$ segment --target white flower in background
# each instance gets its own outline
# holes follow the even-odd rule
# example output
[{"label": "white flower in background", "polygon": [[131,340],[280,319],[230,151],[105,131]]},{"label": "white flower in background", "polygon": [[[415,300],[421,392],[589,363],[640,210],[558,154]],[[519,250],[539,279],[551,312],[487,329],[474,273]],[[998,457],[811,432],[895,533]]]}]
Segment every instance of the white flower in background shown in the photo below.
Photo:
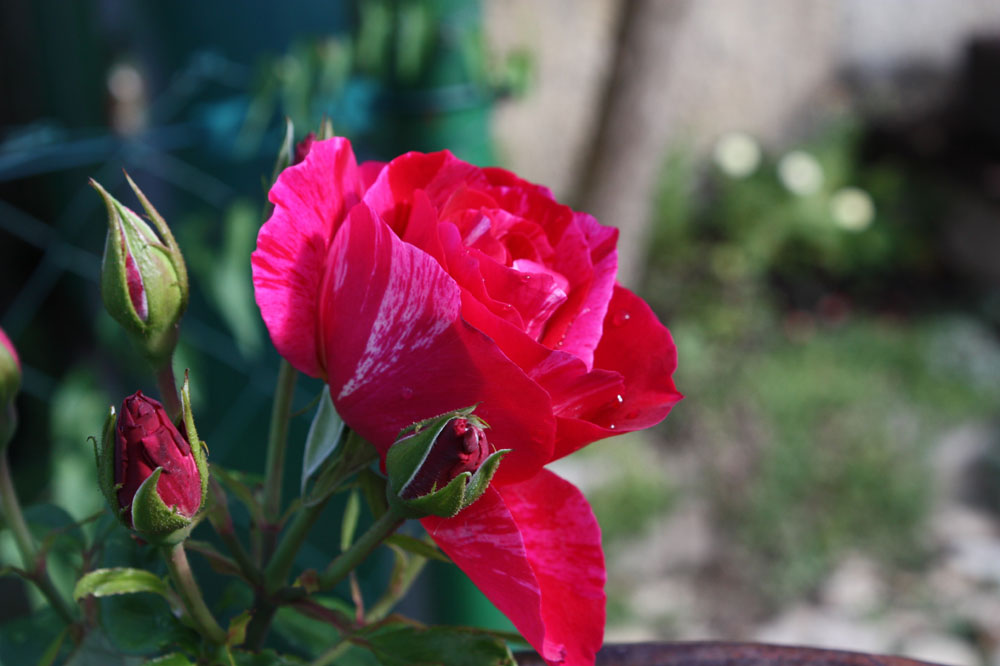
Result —
[{"label": "white flower in background", "polygon": [[824,174],[821,166],[814,156],[804,151],[795,150],[782,157],[778,164],[778,176],[783,186],[792,193],[802,196],[813,194],[819,190],[823,184]]},{"label": "white flower in background", "polygon": [[717,141],[713,151],[714,161],[720,170],[730,177],[739,179],[747,177],[756,171],[761,161],[762,154],[760,146],[753,137],[743,132],[733,132],[724,133]]},{"label": "white flower in background", "polygon": [[872,198],[866,191],[856,187],[845,187],[835,192],[830,199],[830,212],[836,224],[845,230],[854,231],[862,231],[868,228],[874,220],[875,214],[875,208]]}]

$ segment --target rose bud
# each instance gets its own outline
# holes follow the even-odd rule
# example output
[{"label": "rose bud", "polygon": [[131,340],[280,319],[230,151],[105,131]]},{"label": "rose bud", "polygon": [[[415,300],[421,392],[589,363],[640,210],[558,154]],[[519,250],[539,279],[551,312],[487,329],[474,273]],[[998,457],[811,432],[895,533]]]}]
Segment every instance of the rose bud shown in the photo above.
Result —
[{"label": "rose bud", "polygon": [[387,490],[389,502],[399,507],[410,517],[436,516],[451,517],[476,501],[485,491],[502,458],[509,450],[491,452],[485,432],[487,425],[472,414],[473,407],[443,414],[405,429],[386,455],[386,468],[389,479]]},{"label": "rose bud", "polygon": [[292,164],[298,164],[304,161],[308,153],[316,139],[315,133],[311,132],[295,145],[294,157]]},{"label": "rose bud", "polygon": [[127,527],[134,529],[147,539],[162,542],[174,542],[185,538],[206,497],[208,476],[204,453],[191,419],[186,379],[182,392],[184,399],[184,419],[188,437],[183,436],[173,423],[161,403],[138,392],[126,398],[117,417],[112,408],[105,427],[103,446],[98,455],[98,466],[102,489],[112,509]]},{"label": "rose bud", "polygon": [[4,331],[0,328],[0,449],[6,446],[14,432],[17,420],[13,401],[19,390],[21,379],[21,368],[19,358],[16,350]]},{"label": "rose bud", "polygon": [[166,223],[131,179],[125,176],[151,221],[152,226],[114,198],[93,179],[89,182],[103,198],[107,208],[109,228],[102,261],[101,290],[106,309],[136,340],[142,352],[157,369],[169,361],[178,338],[178,324],[188,304],[188,280],[183,256]]}]

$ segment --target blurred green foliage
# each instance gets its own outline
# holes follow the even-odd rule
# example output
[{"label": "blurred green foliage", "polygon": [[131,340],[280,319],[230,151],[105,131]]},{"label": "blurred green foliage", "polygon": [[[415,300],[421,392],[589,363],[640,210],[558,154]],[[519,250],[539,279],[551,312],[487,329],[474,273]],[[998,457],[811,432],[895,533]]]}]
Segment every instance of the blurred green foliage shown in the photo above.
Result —
[{"label": "blurred green foliage", "polygon": [[[813,180],[801,188],[788,173],[789,155],[778,160],[761,153],[743,173],[726,172],[724,160],[702,170],[688,150],[674,151],[665,164],[646,277],[641,290],[670,325],[679,349],[678,388],[687,396],[660,430],[675,445],[691,444],[699,453],[706,479],[702,489],[724,541],[716,556],[755,597],[770,605],[811,592],[844,554],[860,549],[891,566],[917,566],[927,554],[922,530],[935,491],[927,453],[945,429],[966,420],[990,419],[1000,399],[1000,349],[990,328],[970,315],[942,306],[941,293],[956,294],[957,285],[941,281],[947,275],[938,237],[948,193],[897,166],[868,164],[861,158],[861,129],[853,123],[838,123],[798,152],[814,158]],[[867,217],[845,219],[835,200],[847,187],[867,198]],[[631,519],[625,509],[607,521]]]}]

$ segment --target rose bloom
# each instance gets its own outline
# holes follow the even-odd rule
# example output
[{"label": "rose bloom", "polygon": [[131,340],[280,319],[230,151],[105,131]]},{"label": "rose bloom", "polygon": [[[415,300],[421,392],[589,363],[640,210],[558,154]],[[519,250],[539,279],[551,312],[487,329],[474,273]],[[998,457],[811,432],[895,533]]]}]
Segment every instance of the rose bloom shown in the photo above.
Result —
[{"label": "rose bloom", "polygon": [[556,202],[548,190],[501,169],[475,167],[446,152],[405,154],[387,163],[357,163],[348,140],[337,138],[313,143],[304,161],[283,171],[269,194],[275,211],[261,229],[252,261],[256,299],[276,349],[298,370],[328,382],[335,407],[345,422],[385,455],[402,428],[418,421],[477,403],[476,414],[489,424],[489,445],[510,450],[484,496],[452,519],[428,518],[421,521],[435,541],[512,622],[550,664],[592,664],[602,642],[605,617],[605,571],[599,528],[583,494],[544,466],[593,441],[659,423],[681,397],[672,381],[677,355],[670,334],[642,300],[616,283],[618,231]]}]

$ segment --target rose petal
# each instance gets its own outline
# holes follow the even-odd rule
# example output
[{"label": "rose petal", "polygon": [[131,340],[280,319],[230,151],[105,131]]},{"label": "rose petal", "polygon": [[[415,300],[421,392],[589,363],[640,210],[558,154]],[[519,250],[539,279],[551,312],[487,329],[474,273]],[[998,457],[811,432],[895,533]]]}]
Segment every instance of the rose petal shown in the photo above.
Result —
[{"label": "rose petal", "polygon": [[507,170],[497,167],[487,167],[483,169],[483,174],[490,184],[496,187],[501,187],[520,190],[528,193],[533,196],[536,195],[554,201],[556,201],[550,189],[544,186],[532,183],[521,178],[515,174]]},{"label": "rose petal", "polygon": [[373,185],[381,171],[387,163],[378,161],[367,161],[362,163],[358,166],[359,178],[362,184],[363,190],[366,191]]},{"label": "rose petal", "polygon": [[525,328],[520,314],[513,305],[493,299],[489,294],[481,270],[481,264],[491,260],[478,251],[470,251],[463,243],[458,229],[452,223],[443,223],[438,227],[440,240],[446,259],[447,271],[466,292],[497,316],[509,322],[519,330]]},{"label": "rose petal", "polygon": [[447,151],[426,154],[414,152],[407,153],[394,159],[385,166],[365,195],[366,202],[393,228],[399,228],[396,218],[405,217],[414,191],[424,190],[432,203],[440,211],[456,187],[468,186],[472,182],[483,180],[478,168],[456,158]]},{"label": "rose petal", "polygon": [[542,591],[528,558],[520,531],[494,483],[476,502],[452,518],[446,519],[430,516],[420,521],[432,538],[499,610],[507,616],[526,640],[541,651],[545,641],[545,627],[542,619],[541,600]]},{"label": "rose petal", "polygon": [[490,425],[489,440],[494,447],[513,449],[498,472],[497,482],[512,482],[533,476],[551,457],[555,427],[550,400],[544,391],[498,349],[493,341],[464,322],[460,315],[460,288],[431,256],[399,239],[364,202],[353,209],[331,246],[323,288],[320,331],[333,402],[344,421],[375,445],[383,456],[404,426],[448,411],[479,403],[476,414]]},{"label": "rose petal", "polygon": [[492,487],[474,504],[452,519],[426,518],[422,522],[435,541],[509,619],[548,663],[569,666],[592,666],[602,641],[605,617],[605,569],[599,527],[585,498],[573,485],[547,470],[523,483]]},{"label": "rose petal", "polygon": [[351,146],[346,139],[335,138],[313,144],[304,162],[284,170],[271,190],[269,197],[275,206],[272,216],[261,228],[251,260],[256,300],[275,347],[298,370],[315,377],[326,376],[316,344],[317,300],[330,242],[349,208],[359,200],[362,191]]},{"label": "rose petal", "polygon": [[565,290],[568,286],[562,276],[547,271],[544,267],[525,260],[516,260],[515,265],[519,268],[509,268],[484,257],[479,263],[483,281],[489,294],[496,300],[508,303],[515,308],[520,315],[523,322],[523,329],[530,338],[538,340],[549,318],[567,299]]},{"label": "rose petal", "polygon": [[619,372],[625,381],[622,399],[610,402],[604,407],[574,419],[559,418],[555,458],[564,456],[597,439],[649,427],[659,423],[683,397],[676,389],[672,377],[677,365],[676,347],[670,334],[643,300],[625,288],[616,285],[605,319],[603,335],[594,355],[594,368]]},{"label": "rose petal", "polygon": [[618,233],[616,229],[599,224],[593,217],[582,213],[574,213],[573,224],[568,227],[556,247],[551,267],[567,277],[573,287],[565,304],[550,321],[542,341],[548,346],[572,353],[580,358],[590,370],[594,364],[594,351],[600,340],[605,316],[615,283],[617,267],[617,251],[615,245]]}]

